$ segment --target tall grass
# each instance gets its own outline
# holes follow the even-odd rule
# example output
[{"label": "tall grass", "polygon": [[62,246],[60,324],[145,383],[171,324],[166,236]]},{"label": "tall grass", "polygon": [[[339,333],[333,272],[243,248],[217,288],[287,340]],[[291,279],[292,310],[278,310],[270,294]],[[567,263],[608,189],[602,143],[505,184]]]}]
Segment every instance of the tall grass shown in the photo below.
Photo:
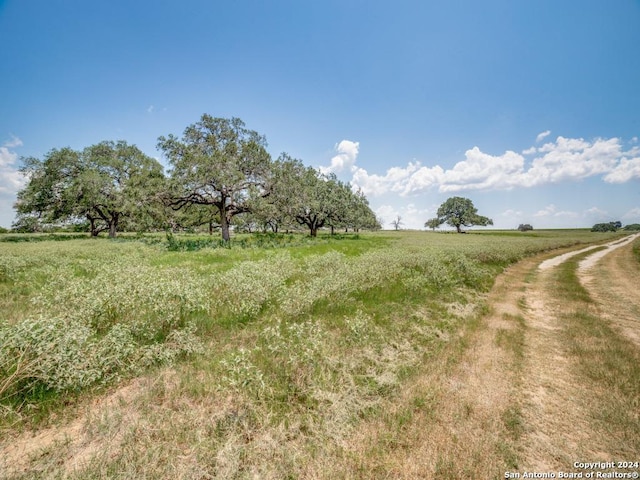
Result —
[{"label": "tall grass", "polygon": [[[401,385],[440,355],[464,327],[484,310],[484,296],[503,267],[535,252],[607,237],[583,231],[502,236],[486,234],[455,235],[408,232],[297,240],[248,239],[243,248],[168,248],[164,242],[105,240],[0,244],[0,307],[6,316],[0,321],[0,425],[25,424],[63,407],[68,399],[159,367],[171,368],[179,374],[160,391],[153,390],[134,407],[139,421],[127,427],[108,457],[96,452],[77,473],[79,477],[119,475],[154,478],[175,476],[187,470],[193,476],[295,478],[319,471],[324,461],[346,454],[342,444],[356,424],[379,415],[384,401],[396,395]],[[46,474],[63,475],[54,464],[43,467]],[[404,425],[411,420],[408,410],[395,419]],[[517,412],[505,419],[517,432]],[[169,462],[155,460],[177,455],[184,460]],[[65,455],[64,447],[43,457]],[[450,349],[451,361],[455,361],[456,349]]]}]

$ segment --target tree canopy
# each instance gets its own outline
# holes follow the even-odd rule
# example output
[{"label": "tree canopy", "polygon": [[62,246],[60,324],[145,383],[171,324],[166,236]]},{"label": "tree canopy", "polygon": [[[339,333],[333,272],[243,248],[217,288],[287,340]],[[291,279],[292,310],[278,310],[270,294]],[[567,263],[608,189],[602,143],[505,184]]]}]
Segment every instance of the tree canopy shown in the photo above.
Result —
[{"label": "tree canopy", "polygon": [[89,221],[91,235],[95,236],[102,231],[108,230],[110,237],[115,237],[120,220],[125,217],[141,216],[147,213],[152,198],[162,189],[164,178],[162,166],[154,159],[147,156],[136,147],[123,141],[116,142],[106,141],[86,148],[81,153],[70,148],[55,149],[46,154],[42,160],[32,157],[23,159],[22,173],[29,179],[26,185],[18,194],[15,206],[18,214],[17,224],[28,223],[27,218],[36,219],[41,223],[72,222]]},{"label": "tree canopy", "polygon": [[622,225],[620,221],[616,221],[614,222],[602,223],[598,223],[593,226],[591,230],[593,232],[614,232],[618,230]]},{"label": "tree canopy", "polygon": [[204,114],[199,121],[186,128],[181,139],[172,135],[159,137],[158,147],[168,159],[172,167],[171,174],[171,189],[169,203],[176,209],[190,205],[213,205],[219,214],[223,240],[227,242],[230,238],[229,227],[233,216],[250,211],[249,206],[251,195],[268,196],[268,181],[271,163],[271,159],[266,149],[266,139],[255,131],[246,129],[243,121],[238,118],[218,118]]},{"label": "tree canopy", "polygon": [[165,177],[160,163],[142,153],[138,148],[123,141],[115,142],[105,141],[78,151],[68,148],[54,149],[41,158],[23,158],[22,172],[28,179],[27,185],[19,192],[15,207],[19,217],[13,227],[32,232],[44,226],[89,229],[93,237],[106,229],[113,238],[120,227],[143,230],[157,228],[176,230],[208,225],[210,233],[219,226],[224,241],[230,241],[230,225],[250,231],[305,226],[313,237],[323,227],[351,229],[381,228],[362,191],[354,192],[349,184],[342,182],[333,174],[325,175],[284,153],[274,162],[268,154],[265,137],[247,128],[239,118],[218,118],[205,114],[195,123],[187,127],[181,137],[171,135],[159,137],[157,146],[170,163],[169,177]]},{"label": "tree canopy", "polygon": [[361,191],[353,192],[350,186],[338,180],[334,174],[326,175],[311,167],[305,166],[301,161],[283,153],[273,164],[271,172],[268,197],[252,203],[254,218],[257,222],[269,227],[275,232],[281,227],[289,228],[293,225],[299,225],[308,228],[311,236],[316,236],[319,228],[330,227],[332,232],[337,228],[352,229],[357,232],[360,228],[380,228],[375,215],[371,210],[367,200]]},{"label": "tree canopy", "polygon": [[[437,212],[437,220],[439,224],[447,223],[449,225],[455,227],[458,233],[462,233],[462,227],[465,226],[467,227],[475,225],[484,226],[493,225],[492,219],[477,214],[477,210],[470,199],[455,196],[448,199],[440,206]],[[428,221],[429,226],[436,223]]]},{"label": "tree canopy", "polygon": [[435,229],[439,227],[441,224],[440,219],[436,217],[426,221],[424,225],[426,229],[427,228],[430,228],[435,231]]}]

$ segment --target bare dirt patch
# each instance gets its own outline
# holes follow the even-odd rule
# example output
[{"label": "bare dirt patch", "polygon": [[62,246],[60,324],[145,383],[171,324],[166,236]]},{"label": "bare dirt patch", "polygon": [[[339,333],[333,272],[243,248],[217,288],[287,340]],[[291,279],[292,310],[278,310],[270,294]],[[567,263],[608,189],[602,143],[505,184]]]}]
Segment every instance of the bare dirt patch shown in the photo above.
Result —
[{"label": "bare dirt patch", "polygon": [[69,423],[36,431],[28,431],[16,436],[10,436],[0,441],[0,471],[3,477],[9,478],[30,471],[39,470],[35,465],[40,465],[42,470],[46,470],[49,462],[63,463],[67,473],[80,468],[95,454],[110,449],[119,444],[118,439],[122,437],[125,427],[134,421],[137,414],[131,407],[148,386],[149,379],[138,378],[103,397],[97,398],[81,409],[81,413]]}]

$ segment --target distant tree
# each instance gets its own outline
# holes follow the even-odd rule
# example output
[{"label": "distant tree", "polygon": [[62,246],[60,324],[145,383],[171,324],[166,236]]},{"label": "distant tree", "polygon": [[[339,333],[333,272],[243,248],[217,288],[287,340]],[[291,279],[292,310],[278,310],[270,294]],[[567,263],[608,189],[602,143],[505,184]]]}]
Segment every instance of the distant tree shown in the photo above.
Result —
[{"label": "distant tree", "polygon": [[441,225],[441,223],[439,219],[437,218],[433,218],[426,221],[424,225],[426,229],[427,228],[431,228],[433,231]]},{"label": "distant tree", "polygon": [[627,231],[640,231],[640,224],[636,223],[634,224],[629,224],[624,227],[624,230]]},{"label": "distant tree", "polygon": [[110,237],[115,237],[121,220],[126,217],[132,219],[143,214],[163,187],[164,177],[162,166],[154,159],[145,155],[135,146],[122,141],[116,142],[107,141],[85,148],[81,153],[68,148],[50,151],[42,160],[32,157],[23,159],[22,173],[29,179],[26,185],[18,194],[15,205],[18,215],[17,225],[34,225],[33,218],[43,224],[88,222],[92,237],[107,229]]},{"label": "distant tree", "polygon": [[172,167],[171,174],[171,191],[168,201],[174,209],[178,209],[190,205],[210,205],[216,208],[219,215],[223,241],[230,241],[230,222],[236,215],[250,211],[252,196],[265,196],[269,194],[268,186],[271,164],[271,158],[267,151],[265,138],[254,131],[246,129],[244,122],[238,118],[217,118],[204,114],[199,121],[186,128],[181,139],[171,135],[158,138],[158,147],[168,159]]},{"label": "distant tree", "polygon": [[361,228],[373,230],[379,230],[381,226],[375,214],[370,208],[368,200],[360,188],[357,192],[352,192],[350,187],[344,186],[347,190],[346,195],[347,208],[344,223],[345,230],[351,227],[354,232],[359,232]]},{"label": "distant tree", "polygon": [[290,228],[295,224],[308,228],[311,236],[317,236],[318,229],[330,226],[332,234],[336,228],[374,228],[378,225],[375,215],[369,207],[368,202],[362,192],[353,192],[350,186],[338,180],[334,174],[326,175],[311,167],[306,166],[300,161],[284,153],[274,162],[269,179],[269,196],[252,202],[252,213],[276,233],[279,228]]},{"label": "distant tree", "polygon": [[18,213],[15,220],[12,225],[11,231],[15,233],[36,233],[41,232],[46,229],[45,224],[44,226],[37,214],[23,213]]},{"label": "distant tree", "polygon": [[395,219],[390,222],[391,224],[394,228],[394,230],[398,231],[399,230],[401,225],[403,225],[402,218],[400,215],[397,215]]},{"label": "distant tree", "polygon": [[524,232],[533,230],[533,227],[529,224],[521,224],[518,226],[518,230]]},{"label": "distant tree", "polygon": [[478,225],[482,226],[493,225],[493,221],[490,218],[478,215],[477,210],[470,199],[459,197],[451,197],[444,202],[439,208],[437,212],[439,224],[446,223],[456,228],[458,233],[462,233],[462,226],[469,226]]},{"label": "distant tree", "polygon": [[593,232],[613,232],[617,231],[619,222],[610,222],[606,223],[599,223],[594,225],[591,230]]},{"label": "distant tree", "polygon": [[305,167],[300,161],[293,158],[283,152],[272,164],[268,181],[269,196],[254,195],[250,207],[252,220],[259,224],[263,231],[270,230],[275,233],[282,229],[289,229],[293,224],[297,224],[295,217],[296,206],[297,202],[295,198],[299,191],[299,179]]},{"label": "distant tree", "polygon": [[294,210],[294,217],[299,224],[308,227],[312,237],[317,236],[318,230],[326,225],[335,227],[340,224],[346,209],[344,202],[345,198],[343,186],[338,182],[334,174],[326,176],[311,167],[303,169],[293,184],[298,191],[297,195],[292,199]]}]

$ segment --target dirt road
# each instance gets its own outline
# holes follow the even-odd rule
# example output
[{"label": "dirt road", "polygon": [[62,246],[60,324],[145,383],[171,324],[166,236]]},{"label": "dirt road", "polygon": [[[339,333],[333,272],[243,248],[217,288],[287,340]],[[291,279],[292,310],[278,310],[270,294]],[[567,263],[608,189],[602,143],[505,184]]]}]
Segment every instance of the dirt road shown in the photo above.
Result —
[{"label": "dirt road", "polygon": [[[431,398],[426,406],[413,409],[411,428],[393,435],[393,443],[389,443],[388,425],[381,422],[367,424],[352,443],[366,445],[354,449],[354,453],[382,445],[375,467],[382,474],[369,474],[370,478],[437,479],[463,479],[523,478],[524,472],[568,472],[577,461],[614,461],[626,456],[640,460],[633,449],[637,443],[612,428],[604,428],[594,417],[594,409],[608,402],[606,389],[595,394],[593,380],[587,381],[580,371],[574,345],[566,339],[570,335],[568,318],[583,306],[600,322],[607,322],[617,334],[636,340],[640,337],[640,281],[640,266],[631,253],[634,236],[608,245],[604,256],[599,246],[553,254],[537,255],[511,266],[497,278],[488,299],[489,311],[478,326],[472,329],[459,362],[434,367],[404,389],[405,398]],[[561,264],[576,255],[585,254],[593,249],[592,263],[584,263],[580,275],[594,301],[586,305],[568,300],[558,287],[558,274]],[[623,403],[614,408],[633,410]],[[619,443],[604,440],[618,436]],[[640,378],[629,378],[637,386]]]},{"label": "dirt road", "polygon": [[[580,375],[573,349],[565,334],[568,317],[580,315],[582,309],[610,324],[614,331],[640,344],[640,297],[638,275],[640,270],[632,252],[632,243],[638,234],[611,243],[582,260],[578,269],[578,277],[595,303],[577,306],[575,302],[558,294],[558,282],[553,270],[569,258],[596,248],[590,247],[551,258],[540,263],[537,268],[530,271],[530,281],[524,285],[520,300],[520,308],[526,325],[521,376],[518,389],[513,394],[518,395],[524,435],[519,439],[521,468],[536,471],[567,471],[579,459],[615,460],[617,452],[607,451],[602,436],[606,434],[592,420],[592,385]],[[637,383],[640,379],[630,379]]]}]

